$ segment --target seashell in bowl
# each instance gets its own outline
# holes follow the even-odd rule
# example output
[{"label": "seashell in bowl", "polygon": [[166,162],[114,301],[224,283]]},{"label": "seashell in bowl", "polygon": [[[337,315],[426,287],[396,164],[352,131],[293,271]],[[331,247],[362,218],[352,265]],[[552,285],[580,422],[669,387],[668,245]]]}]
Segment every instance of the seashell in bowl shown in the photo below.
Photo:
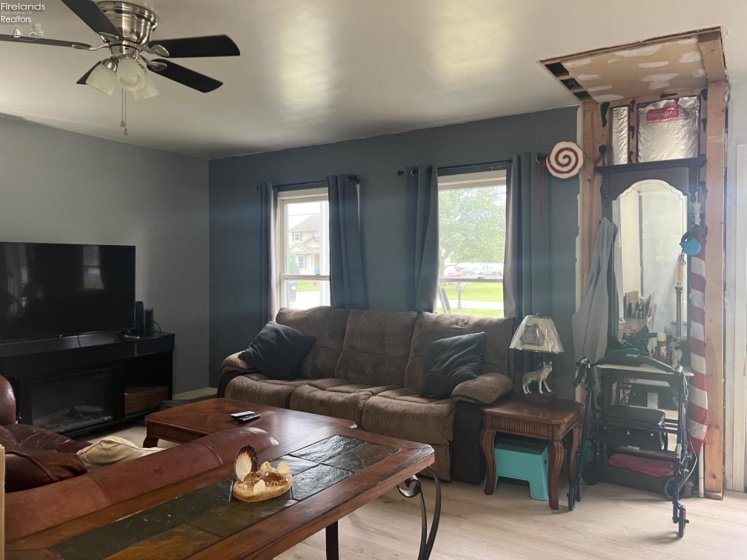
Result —
[{"label": "seashell in bowl", "polygon": [[292,477],[289,466],[284,462],[280,462],[277,468],[272,467],[268,461],[259,466],[256,452],[252,446],[248,445],[241,448],[237,454],[235,464],[236,481],[232,488],[233,495],[238,499],[247,502],[255,502],[267,500],[277,497],[285,493],[292,487]]}]

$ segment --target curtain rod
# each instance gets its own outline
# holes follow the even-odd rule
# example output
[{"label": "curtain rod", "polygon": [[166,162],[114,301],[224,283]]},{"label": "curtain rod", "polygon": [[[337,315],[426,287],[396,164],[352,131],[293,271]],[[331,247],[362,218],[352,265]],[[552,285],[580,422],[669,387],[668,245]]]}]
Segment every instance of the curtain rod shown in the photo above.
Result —
[{"label": "curtain rod", "polygon": [[[279,190],[295,190],[308,189],[312,188],[317,187],[327,186],[327,179],[303,182],[274,185],[272,186]],[[359,182],[359,178],[355,175],[348,175],[351,177],[357,182]],[[259,190],[259,184],[256,189]]]},{"label": "curtain rod", "polygon": [[[457,174],[465,172],[476,172],[497,170],[509,168],[512,160],[499,160],[501,161],[486,162],[482,163],[448,166],[443,166],[437,167],[438,173],[440,175],[444,175]],[[400,176],[405,174],[405,170],[398,170],[396,174]],[[414,168],[412,172],[417,173],[417,168]]]},{"label": "curtain rod", "polygon": [[327,183],[326,179],[321,180],[311,181],[305,182],[293,183],[274,185],[273,186],[278,189],[288,190],[297,189],[310,188],[321,185],[326,185]]}]

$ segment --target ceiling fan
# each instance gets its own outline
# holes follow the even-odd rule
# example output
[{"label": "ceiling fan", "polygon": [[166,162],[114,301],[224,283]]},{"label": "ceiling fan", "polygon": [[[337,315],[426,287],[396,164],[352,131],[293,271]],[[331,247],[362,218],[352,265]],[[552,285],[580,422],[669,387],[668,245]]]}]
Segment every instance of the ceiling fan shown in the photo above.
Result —
[{"label": "ceiling fan", "polygon": [[[159,75],[206,94],[221,86],[222,82],[174,63],[171,58],[238,56],[240,52],[236,44],[226,35],[218,35],[172,39],[152,40],[151,35],[158,23],[156,14],[152,10],[132,3],[120,1],[62,0],[80,19],[102,38],[102,44],[95,46],[77,42],[24,36],[17,33],[10,35],[0,35],[0,41],[31,43],[42,45],[65,47],[90,51],[108,48],[110,56],[97,63],[78,80],[78,84],[88,85],[110,96],[117,84],[124,90],[132,92],[135,99],[146,99],[158,95],[158,89],[148,70]],[[153,55],[160,58],[146,58],[146,55]]]}]

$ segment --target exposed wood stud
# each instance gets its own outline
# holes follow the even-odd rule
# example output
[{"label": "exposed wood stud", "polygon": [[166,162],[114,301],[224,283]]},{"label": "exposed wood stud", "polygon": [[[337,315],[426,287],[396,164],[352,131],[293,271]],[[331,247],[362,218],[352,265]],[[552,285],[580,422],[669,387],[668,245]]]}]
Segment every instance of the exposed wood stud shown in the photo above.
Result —
[{"label": "exposed wood stud", "polygon": [[699,46],[707,79],[709,83],[714,82],[724,81],[726,77],[726,71],[720,31],[714,31],[699,35]]},{"label": "exposed wood stud", "polygon": [[724,346],[724,231],[725,147],[725,106],[726,94],[725,81],[708,83],[708,130],[706,134],[706,182],[708,189],[705,205],[705,224],[707,228],[706,246],[706,282],[705,303],[706,363],[708,382],[708,443],[705,447],[705,492],[708,497],[722,499],[724,486],[724,373],[723,368]]}]

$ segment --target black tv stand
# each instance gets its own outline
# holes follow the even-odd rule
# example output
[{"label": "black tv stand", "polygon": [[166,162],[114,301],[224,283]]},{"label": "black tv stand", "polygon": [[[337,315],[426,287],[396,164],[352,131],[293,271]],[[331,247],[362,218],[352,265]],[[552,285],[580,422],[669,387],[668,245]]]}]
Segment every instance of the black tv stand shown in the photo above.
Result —
[{"label": "black tv stand", "polygon": [[114,426],[138,418],[158,409],[161,400],[170,399],[173,394],[173,355],[175,334],[163,333],[124,340],[118,332],[90,334],[52,339],[0,343],[0,373],[10,381],[16,394],[19,422],[40,426],[73,437]]}]

